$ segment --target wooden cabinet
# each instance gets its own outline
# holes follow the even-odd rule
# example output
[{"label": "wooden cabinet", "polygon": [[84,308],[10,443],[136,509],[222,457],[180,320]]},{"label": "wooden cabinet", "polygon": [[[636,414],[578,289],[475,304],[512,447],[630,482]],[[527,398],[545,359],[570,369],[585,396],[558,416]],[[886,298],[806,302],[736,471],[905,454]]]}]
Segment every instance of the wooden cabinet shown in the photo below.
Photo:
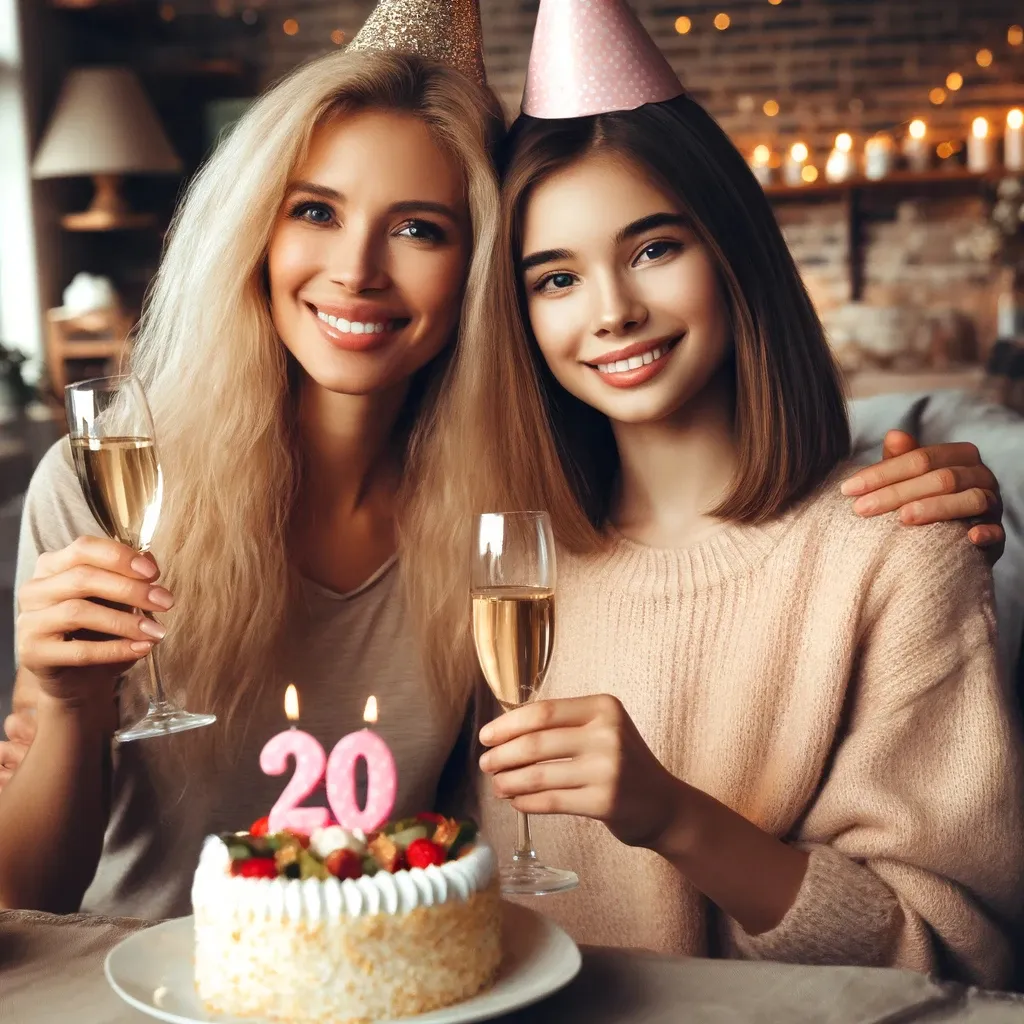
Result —
[{"label": "wooden cabinet", "polygon": [[73,373],[73,364],[89,364],[102,367],[100,374],[117,373],[121,369],[129,348],[133,321],[130,315],[119,309],[99,310],[77,315],[70,315],[60,308],[48,310],[47,322],[46,355],[54,398],[62,400],[64,387],[82,374]]}]

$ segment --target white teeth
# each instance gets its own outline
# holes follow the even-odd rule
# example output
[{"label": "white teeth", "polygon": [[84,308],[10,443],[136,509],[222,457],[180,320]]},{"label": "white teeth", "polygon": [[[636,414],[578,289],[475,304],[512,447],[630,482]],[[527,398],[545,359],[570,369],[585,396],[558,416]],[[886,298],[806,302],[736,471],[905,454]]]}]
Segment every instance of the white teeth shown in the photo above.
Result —
[{"label": "white teeth", "polygon": [[353,322],[318,311],[316,317],[342,333],[363,334],[380,334],[385,332],[387,328],[387,322],[366,323],[362,322]]},{"label": "white teeth", "polygon": [[669,346],[660,346],[640,356],[635,356],[610,363],[597,365],[598,372],[607,374],[623,372],[639,368],[644,365],[649,365],[664,356],[669,351]]}]

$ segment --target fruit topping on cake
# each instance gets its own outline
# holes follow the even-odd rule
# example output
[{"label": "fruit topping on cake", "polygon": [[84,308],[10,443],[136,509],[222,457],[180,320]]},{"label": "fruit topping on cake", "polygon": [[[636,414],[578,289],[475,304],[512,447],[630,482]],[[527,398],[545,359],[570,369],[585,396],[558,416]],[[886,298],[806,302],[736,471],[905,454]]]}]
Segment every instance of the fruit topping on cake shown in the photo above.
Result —
[{"label": "fruit topping on cake", "polygon": [[395,821],[368,835],[333,825],[314,831],[311,836],[289,831],[270,833],[266,817],[255,821],[248,832],[222,834],[220,838],[229,849],[232,876],[251,878],[326,879],[332,876],[341,880],[373,875],[380,871],[395,873],[402,870],[438,866],[463,856],[474,847],[478,830],[474,821],[451,819],[435,813],[423,813],[413,817]]}]

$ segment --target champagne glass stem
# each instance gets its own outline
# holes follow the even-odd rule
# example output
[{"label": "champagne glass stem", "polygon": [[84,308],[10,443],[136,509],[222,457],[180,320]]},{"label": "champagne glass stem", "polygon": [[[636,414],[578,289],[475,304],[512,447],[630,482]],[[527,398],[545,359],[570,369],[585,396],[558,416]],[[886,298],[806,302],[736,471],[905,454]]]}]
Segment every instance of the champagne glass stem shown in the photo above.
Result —
[{"label": "champagne glass stem", "polygon": [[513,854],[513,861],[517,863],[528,862],[536,862],[537,856],[533,843],[530,828],[529,815],[523,812],[516,811],[517,827],[517,834],[516,847]]},{"label": "champagne glass stem", "polygon": [[[157,646],[155,644],[146,658],[151,686],[151,704],[155,704],[158,708],[163,709],[167,706],[167,702],[157,652]],[[142,616],[152,621],[156,621],[153,614],[146,611],[141,611]]]}]

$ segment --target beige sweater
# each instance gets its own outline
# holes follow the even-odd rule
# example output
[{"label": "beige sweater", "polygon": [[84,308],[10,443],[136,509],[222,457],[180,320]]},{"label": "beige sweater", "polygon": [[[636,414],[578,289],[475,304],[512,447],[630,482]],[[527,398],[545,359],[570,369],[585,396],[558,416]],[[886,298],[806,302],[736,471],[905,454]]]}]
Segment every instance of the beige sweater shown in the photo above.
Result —
[{"label": "beige sweater", "polygon": [[[905,529],[892,517],[862,521],[832,486],[783,519],[761,526],[728,526],[694,548],[660,551],[621,539],[608,554],[583,558],[560,554],[555,655],[542,697],[611,693],[620,699],[657,757],[678,777],[716,797],[765,830],[811,851],[809,869],[794,906],[775,930],[753,938],[722,915],[667,862],[651,852],[622,846],[600,823],[576,817],[533,817],[534,839],[541,860],[578,871],[582,885],[572,893],[524,901],[558,920],[581,942],[638,947],[678,954],[721,955],[816,963],[899,965],[999,986],[1007,982],[1012,956],[1008,931],[1024,903],[1024,791],[1019,733],[996,669],[990,575],[958,523]],[[515,839],[509,806],[485,800],[484,825],[504,856]]]}]

